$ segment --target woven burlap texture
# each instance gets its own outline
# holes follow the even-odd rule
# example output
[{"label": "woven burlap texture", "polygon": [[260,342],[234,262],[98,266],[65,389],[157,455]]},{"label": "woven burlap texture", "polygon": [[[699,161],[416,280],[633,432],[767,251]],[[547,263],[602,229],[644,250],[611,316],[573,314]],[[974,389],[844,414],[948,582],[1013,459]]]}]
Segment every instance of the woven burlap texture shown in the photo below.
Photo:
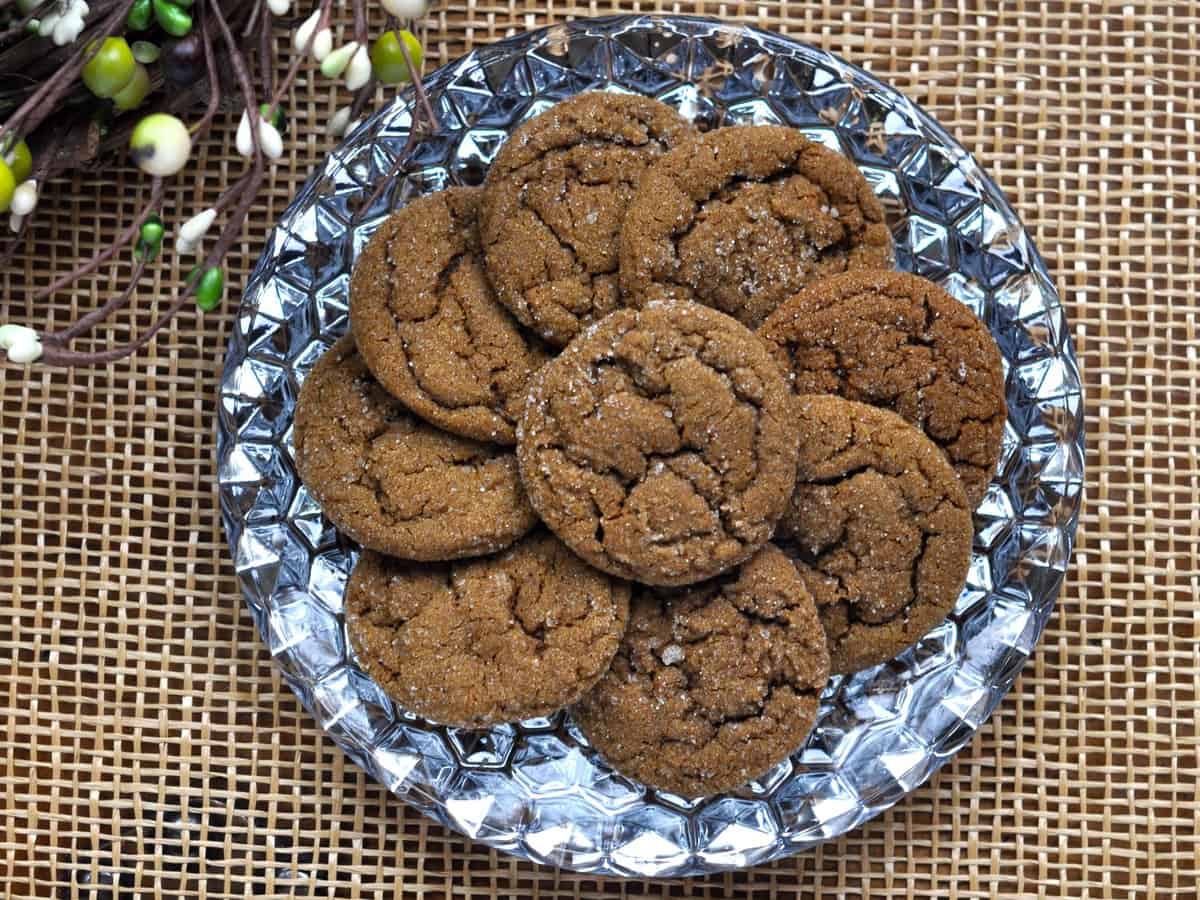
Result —
[{"label": "woven burlap texture", "polygon": [[[427,41],[431,66],[507,34],[576,16],[640,9],[718,15],[797,36],[865,66],[924,106],[968,148],[1001,185],[1033,234],[1066,303],[1086,383],[1087,491],[1079,544],[1060,604],[1031,663],[988,724],[949,765],[890,812],[842,839],[773,866],[689,882],[619,882],[580,877],[514,861],[450,834],[387,795],[326,739],[282,682],[245,612],[219,523],[214,462],[216,387],[235,296],[222,314],[184,315],[133,361],[80,372],[0,366],[0,606],[8,626],[0,638],[0,896],[219,898],[253,896],[591,898],[605,896],[759,897],[861,895],[881,898],[1196,896],[1200,862],[1197,736],[1198,513],[1198,250],[1200,9],[1112,3],[945,5],[933,1],[895,12],[876,4],[514,4],[436,3]],[[30,242],[0,280],[0,320],[61,325],[105,299],[129,273],[128,264],[49,301],[32,301],[33,293],[121,225],[147,187],[137,173],[109,171],[49,186]],[[291,195],[330,146],[319,126],[339,104],[326,82],[303,78],[291,100],[292,139],[228,264],[234,295]],[[211,202],[238,171],[229,119],[197,152],[201,198]],[[180,271],[174,267],[142,291],[135,313],[97,335],[114,343],[151,320]],[[167,212],[199,209],[192,183],[169,189]]]}]

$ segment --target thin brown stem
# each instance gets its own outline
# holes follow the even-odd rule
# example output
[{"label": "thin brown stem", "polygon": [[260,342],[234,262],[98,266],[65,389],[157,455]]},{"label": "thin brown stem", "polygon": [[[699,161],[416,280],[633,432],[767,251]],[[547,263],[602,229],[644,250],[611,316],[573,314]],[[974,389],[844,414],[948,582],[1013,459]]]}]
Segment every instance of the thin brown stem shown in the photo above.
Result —
[{"label": "thin brown stem", "polygon": [[[71,351],[54,342],[44,345],[43,364],[55,366],[72,366],[97,365],[117,361],[134,353],[146,345],[179,311],[194,294],[199,279],[192,279],[175,297],[160,317],[137,339],[124,345],[102,351]],[[201,266],[203,270],[219,265],[242,230],[250,208],[256,200],[264,175],[264,161],[258,139],[258,129],[254,129],[254,161],[237,206],[227,222],[213,248],[207,253]],[[231,65],[247,108],[255,111],[253,88],[247,67],[225,17],[219,7],[214,5],[214,15],[229,53]]]},{"label": "thin brown stem", "polygon": [[[50,115],[54,113],[62,96],[70,89],[84,66],[100,50],[101,42],[80,40],[80,49],[68,63],[47,79],[37,91],[0,126],[0,141],[8,131],[15,131],[23,125],[26,132],[32,132]],[[123,25],[134,0],[120,0],[109,17],[103,23],[96,33],[102,37],[110,36]]]},{"label": "thin brown stem", "polygon": [[262,22],[259,28],[259,65],[263,98],[271,97],[273,93],[274,59],[271,52],[272,44],[272,14],[268,6],[264,3],[259,5]]},{"label": "thin brown stem", "polygon": [[65,344],[87,332],[106,319],[113,313],[127,305],[136,289],[146,268],[147,263],[145,259],[139,259],[136,264],[129,283],[123,292],[113,297],[102,306],[83,316],[70,326],[57,332],[42,335],[43,344]]},{"label": "thin brown stem", "polygon": [[354,29],[355,39],[362,46],[368,46],[368,20],[366,8],[364,0],[353,0],[352,7],[353,11]]},{"label": "thin brown stem", "polygon": [[271,99],[270,117],[275,111],[294,83],[300,68],[310,56],[316,35],[322,28],[327,27],[330,13],[331,0],[321,0],[319,8],[321,14],[316,28],[314,28],[302,50],[295,55],[284,78],[280,83]]},{"label": "thin brown stem", "polygon": [[118,347],[103,351],[75,351],[58,344],[44,344],[41,362],[49,366],[93,366],[117,361],[133,354],[150,342],[154,337],[178,312],[193,295],[197,286],[194,281],[176,296],[163,314],[141,335],[134,341]]},{"label": "thin brown stem", "polygon": [[55,0],[44,0],[44,2],[37,7],[31,12],[20,19],[11,27],[7,30],[0,33],[0,45],[12,38],[25,33],[28,25],[31,21],[41,16]]},{"label": "thin brown stem", "polygon": [[163,193],[163,178],[155,177],[152,182],[150,198],[129,226],[107,247],[69,273],[62,276],[35,294],[33,300],[39,300],[48,297],[97,269],[100,265],[110,259],[123,249],[140,229],[147,216],[155,209],[160,206]]},{"label": "thin brown stem", "polygon": [[195,136],[199,137],[207,132],[218,110],[220,99],[220,78],[213,49],[211,20],[203,3],[198,8],[201,37],[210,92],[205,112],[199,121],[190,129]]},{"label": "thin brown stem", "polygon": [[253,168],[242,175],[231,185],[227,188],[213,205],[213,208],[219,213],[223,211],[236,199],[244,192],[253,179]]},{"label": "thin brown stem", "polygon": [[404,148],[397,156],[387,175],[378,181],[369,197],[354,214],[353,221],[357,222],[366,211],[372,208],[400,172],[422,132],[421,125],[421,113],[425,115],[428,128],[432,131],[437,129],[438,121],[424,88],[423,82],[404,43],[400,41],[400,45],[412,83],[416,100],[412,108],[409,134]]},{"label": "thin brown stem", "polygon": [[248,38],[252,33],[257,23],[259,14],[267,7],[265,3],[250,4],[252,8],[241,34],[242,38]]},{"label": "thin brown stem", "polygon": [[409,73],[415,95],[418,103],[426,115],[428,123],[432,129],[436,129],[439,121],[432,107],[424,87],[420,72],[414,64],[406,44],[400,40],[399,45]]},{"label": "thin brown stem", "polygon": [[251,130],[254,164],[257,168],[262,166],[261,132],[257,125],[258,110],[248,69],[244,58],[231,31],[220,5],[218,3],[213,5],[214,13],[226,47],[235,78],[241,90],[246,113],[252,125]]}]

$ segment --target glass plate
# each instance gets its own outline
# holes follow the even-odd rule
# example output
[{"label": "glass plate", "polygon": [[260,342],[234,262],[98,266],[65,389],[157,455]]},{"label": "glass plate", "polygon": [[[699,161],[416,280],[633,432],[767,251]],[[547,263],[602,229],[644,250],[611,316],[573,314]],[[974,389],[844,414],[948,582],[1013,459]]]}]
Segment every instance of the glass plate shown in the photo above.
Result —
[{"label": "glass plate", "polygon": [[[409,140],[411,98],[404,95],[357,128],[308,181],[271,235],[245,291],[228,350],[221,387],[218,443],[220,495],[228,541],[250,613],[289,685],[334,741],[392,793],[473,840],[539,862],[586,872],[646,876],[692,875],[764,863],[841,835],[903,798],[970,740],[1012,683],[1044,629],[1071,554],[1083,476],[1081,384],[1062,305],[1033,243],[999,190],[951,137],[909,101],[859,69],[819,50],[755,29],[692,18],[641,16],[577,21],[485,46],[432,74],[426,85],[443,127],[421,139],[393,171]],[[711,127],[737,123],[786,123],[854,160],[885,204],[902,267],[937,281],[987,323],[1005,355],[1009,412],[1001,463],[975,519],[974,551],[968,581],[952,616],[892,662],[830,683],[815,730],[791,758],[739,791],[696,800],[655,792],[614,773],[592,752],[565,714],[476,732],[431,725],[397,706],[358,668],[345,635],[342,595],[357,549],[337,535],[294,474],[291,425],[297,389],[314,361],[347,327],[347,284],[355,257],[385,215],[415,197],[454,184],[480,182],[498,147],[517,124],[566,96],[597,87],[652,95]],[[393,174],[392,184],[364,211],[377,182]]]}]

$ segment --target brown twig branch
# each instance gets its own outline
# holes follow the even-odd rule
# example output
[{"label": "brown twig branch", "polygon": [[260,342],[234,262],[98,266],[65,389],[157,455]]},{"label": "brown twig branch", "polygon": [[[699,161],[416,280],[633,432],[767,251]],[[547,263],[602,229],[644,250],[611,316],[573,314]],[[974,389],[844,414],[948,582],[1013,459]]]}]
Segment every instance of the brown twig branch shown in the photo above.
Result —
[{"label": "brown twig branch", "polygon": [[152,182],[150,197],[131,223],[109,246],[78,266],[73,271],[62,276],[35,294],[33,300],[44,299],[93,272],[102,264],[124,249],[138,232],[147,217],[160,206],[163,193],[163,179],[156,177]]},{"label": "brown twig branch", "polygon": [[[136,339],[121,346],[100,351],[75,351],[64,347],[60,341],[44,342],[42,363],[53,366],[75,366],[107,364],[131,355],[146,345],[162,328],[166,326],[194,295],[200,278],[190,279],[182,290],[178,291],[166,309],[152,325]],[[243,179],[246,186],[240,193],[238,204],[226,223],[213,247],[205,256],[200,268],[201,272],[220,264],[241,232],[247,215],[256,198],[264,176],[264,161],[259,138],[259,129],[252,129],[254,152],[251,170]],[[233,71],[247,109],[257,113],[252,85],[246,61],[234,38],[228,22],[219,5],[214,3],[212,10],[226,48]],[[116,309],[123,301],[119,298],[110,304]],[[226,191],[226,196],[239,196],[231,190]]]},{"label": "brown twig branch", "polygon": [[26,33],[27,27],[31,21],[42,16],[56,0],[45,0],[39,6],[35,7],[33,11],[27,14],[7,30],[0,33],[0,45],[12,38]]},{"label": "brown twig branch", "polygon": [[59,331],[43,335],[42,340],[44,344],[65,344],[87,332],[114,313],[127,305],[138,285],[148,262],[144,259],[139,259],[130,278],[130,282],[122,293],[116,295],[100,307],[83,316],[70,326]]},{"label": "brown twig branch", "polygon": [[[80,48],[68,63],[43,82],[42,86],[0,126],[0,140],[23,125],[26,132],[32,132],[50,115],[57,109],[58,102],[73,85],[83,68],[101,48],[101,41],[82,41],[78,42]],[[104,20],[98,31],[100,37],[111,36],[124,22],[135,0],[121,0],[108,18]]]},{"label": "brown twig branch", "polygon": [[426,93],[420,71],[416,67],[406,46],[401,40],[400,45],[413,88],[415,99],[411,109],[409,134],[405,145],[394,161],[390,170],[376,185],[373,191],[352,217],[352,221],[357,222],[366,211],[373,207],[404,167],[415,145],[423,133],[421,126],[421,114],[425,114],[427,127],[434,132],[438,126],[438,120]]},{"label": "brown twig branch", "polygon": [[[21,39],[4,47],[2,41],[56,1],[45,0],[36,11],[0,36],[0,73],[15,76],[0,88],[0,140],[7,134],[37,135],[34,176],[41,183],[90,160],[108,155],[125,146],[136,119],[122,115],[102,133],[91,116],[98,104],[79,81],[79,73],[96,51],[100,38],[121,32],[133,0],[91,0],[91,21],[75,46],[49,49],[40,38]],[[182,115],[204,102],[203,114],[188,128],[195,139],[200,139],[212,128],[224,93],[231,85],[239,96],[251,121],[257,125],[260,101],[269,101],[268,122],[287,95],[308,58],[318,31],[329,26],[333,0],[318,0],[319,18],[306,46],[291,59],[284,78],[274,79],[275,38],[272,18],[264,3],[235,0],[194,0],[192,12],[203,49],[205,78],[159,98],[159,110]],[[253,150],[247,169],[223,190],[212,207],[225,217],[222,227],[197,268],[198,277],[189,277],[146,329],[126,344],[91,351],[71,349],[70,344],[133,303],[148,268],[148,260],[138,259],[124,288],[65,328],[42,335],[44,364],[50,365],[99,365],[119,360],[146,346],[195,296],[204,272],[221,265],[244,231],[245,223],[265,181],[267,163],[258,126],[251,129]],[[154,178],[148,199],[129,226],[109,245],[34,295],[35,300],[44,299],[92,274],[130,245],[152,210],[160,207],[164,196],[163,180]],[[397,168],[424,134],[437,126],[436,116],[406,45],[400,48],[413,83],[412,128]],[[352,0],[354,37],[361,47],[370,46],[366,0]],[[355,93],[350,107],[356,119],[375,95],[374,77]],[[373,205],[392,178],[382,179],[367,206]],[[253,75],[261,79],[261,93],[256,97]],[[0,10],[12,5],[12,0],[0,0]]]},{"label": "brown twig branch", "polygon": [[321,0],[319,7],[320,15],[317,26],[312,31],[302,51],[295,55],[284,78],[270,100],[270,115],[272,116],[293,84],[301,67],[310,56],[317,33],[323,28],[328,26],[332,0]]}]

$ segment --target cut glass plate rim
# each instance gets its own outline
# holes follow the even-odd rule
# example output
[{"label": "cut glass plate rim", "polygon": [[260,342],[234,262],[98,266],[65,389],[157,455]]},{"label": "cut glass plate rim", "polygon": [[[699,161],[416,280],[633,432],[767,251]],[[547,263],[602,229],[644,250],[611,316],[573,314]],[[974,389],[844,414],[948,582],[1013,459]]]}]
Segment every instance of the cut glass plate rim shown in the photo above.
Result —
[{"label": "cut glass plate rim", "polygon": [[[422,140],[413,160],[371,209],[359,209],[407,140],[411,93],[403,94],[363,123],[318,167],[269,236],[236,317],[220,389],[217,445],[222,516],[249,612],[288,684],[340,748],[392,792],[454,830],[519,857],[594,874],[680,877],[761,864],[803,850],[855,828],[914,790],[970,740],[1012,684],[1045,627],[1071,555],[1083,486],[1082,392],[1066,317],[1042,259],[1000,190],[943,128],[904,97],[862,70],[813,47],[755,28],[696,17],[635,15],[575,21],[509,37],[438,69],[424,82],[445,126]],[[477,182],[500,139],[524,116],[588,86],[648,92],[701,119],[723,114],[723,124],[776,118],[836,147],[858,163],[888,208],[901,267],[932,277],[984,318],[1004,353],[1011,410],[1001,466],[976,517],[975,553],[968,582],[953,616],[892,662],[831,683],[814,732],[791,758],[740,791],[697,800],[649,792],[599,762],[564,714],[477,733],[428,724],[397,707],[357,666],[345,634],[340,595],[356,550],[337,536],[297,480],[291,460],[291,416],[299,384],[317,356],[346,328],[346,278],[356,252],[388,210],[449,182]]]}]

